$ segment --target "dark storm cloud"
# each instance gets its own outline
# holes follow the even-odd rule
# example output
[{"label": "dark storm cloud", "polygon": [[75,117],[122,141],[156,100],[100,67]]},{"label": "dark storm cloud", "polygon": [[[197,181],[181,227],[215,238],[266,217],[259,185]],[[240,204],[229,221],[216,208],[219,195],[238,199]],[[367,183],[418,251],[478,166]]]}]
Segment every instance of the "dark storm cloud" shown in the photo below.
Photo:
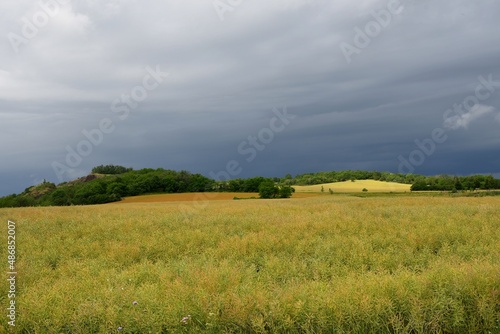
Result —
[{"label": "dark storm cloud", "polygon": [[[240,176],[292,174],[336,169],[374,169],[398,172],[401,157],[408,160],[418,147],[415,141],[425,142],[436,129],[443,129],[446,137],[415,169],[416,173],[437,174],[499,173],[500,79],[500,30],[498,23],[500,4],[494,0],[464,1],[336,1],[316,0],[246,1],[223,13],[223,22],[211,2],[178,1],[160,2],[74,0],[67,3],[46,0],[42,2],[21,1],[0,4],[2,40],[0,44],[0,194],[16,192],[44,179],[59,181],[51,165],[55,162],[66,165],[67,147],[76,150],[79,143],[87,139],[82,131],[98,130],[103,119],[109,119],[113,127],[81,162],[65,171],[64,179],[86,174],[94,165],[112,163],[136,167],[184,169],[205,174],[224,170],[229,161],[237,161],[241,167]],[[250,161],[237,148],[270,126],[274,107],[282,111],[283,105],[295,117],[283,131],[274,133],[272,141]],[[147,90],[147,98],[129,107],[120,98],[138,92],[148,74],[148,68],[170,73],[156,88]],[[475,94],[481,79],[492,77],[491,95],[479,101],[483,111],[463,109],[460,114],[445,113]],[[22,37],[24,25],[42,11],[41,2],[55,13],[43,24],[38,24],[36,33],[15,48],[12,44],[12,34]],[[376,15],[384,27],[363,37],[369,39],[368,45],[356,44],[359,32],[376,23]],[[347,44],[358,49],[347,58],[340,46]],[[117,106],[128,108],[127,118],[115,110]]]}]

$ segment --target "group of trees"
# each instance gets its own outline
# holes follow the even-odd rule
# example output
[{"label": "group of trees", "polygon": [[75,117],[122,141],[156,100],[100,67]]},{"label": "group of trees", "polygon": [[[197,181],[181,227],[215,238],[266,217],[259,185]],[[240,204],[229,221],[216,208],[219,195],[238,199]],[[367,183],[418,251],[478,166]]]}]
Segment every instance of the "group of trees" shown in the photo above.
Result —
[{"label": "group of trees", "polygon": [[356,171],[348,170],[346,171],[332,171],[298,175],[294,177],[287,175],[283,180],[284,184],[308,185],[337,182],[341,182],[351,180],[363,180],[370,179],[389,182],[394,182],[408,184],[412,184],[411,191],[442,191],[481,190],[500,189],[500,180],[490,175],[456,176],[443,175],[435,176],[426,176],[415,174],[396,174],[387,172],[369,171]]},{"label": "group of trees", "polygon": [[289,198],[295,190],[288,184],[283,183],[284,179],[276,178],[252,177],[254,178],[242,179],[240,178],[227,181],[219,182],[216,185],[216,191],[227,192],[258,192],[260,198],[268,199],[275,198]]},{"label": "group of trees", "polygon": [[31,197],[20,195],[13,194],[0,198],[0,208],[7,207],[25,207],[38,205],[33,197]]},{"label": "group of trees", "polygon": [[94,174],[105,174],[109,175],[122,174],[134,170],[131,168],[127,168],[122,166],[116,165],[101,165],[93,168],[91,172]]},{"label": "group of trees", "polygon": [[242,179],[240,178],[227,181],[218,182],[216,186],[216,191],[227,192],[255,192],[255,193],[259,192],[259,188],[260,184],[268,180],[273,180],[273,182],[277,183],[279,182],[279,178],[270,179],[262,177],[252,177],[254,178]]},{"label": "group of trees", "polygon": [[30,187],[25,189],[22,194],[14,194],[0,198],[0,207],[22,207],[35,206],[39,204],[39,199],[56,190],[56,185],[52,183],[48,182],[44,180],[42,183],[34,187]]},{"label": "group of trees", "polygon": [[259,194],[260,198],[268,199],[275,198],[290,198],[295,189],[288,185],[277,185],[272,179],[268,179],[259,184]]},{"label": "group of trees", "polygon": [[177,171],[161,169],[142,169],[137,171],[120,166],[108,165],[106,166],[98,166],[92,169],[93,174],[71,182],[63,183],[57,186],[53,183],[45,182],[39,185],[27,188],[24,192],[18,195],[14,194],[0,199],[0,207],[48,206],[53,205],[58,206],[79,205],[100,204],[118,201],[127,196],[134,196],[146,194],[165,193],[208,192],[212,191],[229,192],[251,192],[260,193],[262,188],[260,187],[262,183],[272,184],[277,190],[270,195],[264,188],[261,198],[285,198],[291,196],[291,187],[276,185],[279,179],[271,179],[260,177],[217,182],[200,174],[192,174],[187,171]]},{"label": "group of trees", "polygon": [[[7,196],[0,199],[0,207],[14,207],[44,205],[54,205],[58,206],[73,205],[102,204],[121,200],[124,196],[132,196],[155,193],[172,193],[195,192],[213,191],[216,182],[200,174],[192,174],[186,171],[178,171],[159,169],[144,169],[136,171],[119,166],[98,166],[92,170],[98,176],[88,177],[58,185],[46,182],[40,185],[28,188],[21,194]],[[49,189],[46,191],[40,191],[41,187]]]},{"label": "group of trees", "polygon": [[492,176],[481,175],[465,176],[458,177],[446,175],[442,175],[438,176],[427,177],[423,176],[418,176],[416,181],[412,184],[411,191],[458,191],[467,190],[471,191],[476,190],[483,190],[500,189],[500,180],[496,179]]},{"label": "group of trees", "polygon": [[398,174],[386,172],[353,170],[347,170],[345,171],[333,171],[303,174],[293,177],[289,174],[285,176],[284,181],[286,184],[303,185],[310,185],[326,183],[341,182],[352,180],[369,180],[367,179],[408,184],[413,184],[416,180],[417,175],[411,174]]}]

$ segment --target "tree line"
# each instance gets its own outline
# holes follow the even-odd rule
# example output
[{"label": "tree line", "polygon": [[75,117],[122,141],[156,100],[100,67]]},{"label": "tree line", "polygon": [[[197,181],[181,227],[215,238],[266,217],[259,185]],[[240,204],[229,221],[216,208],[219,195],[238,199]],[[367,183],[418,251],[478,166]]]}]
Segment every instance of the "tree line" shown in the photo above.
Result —
[{"label": "tree line", "polygon": [[394,182],[408,184],[413,184],[418,179],[419,175],[411,174],[399,174],[387,172],[354,170],[347,170],[343,171],[328,171],[315,173],[301,174],[293,177],[289,174],[285,176],[286,183],[297,185],[312,185],[326,183],[342,182],[353,180],[375,180],[389,182]]},{"label": "tree line", "polygon": [[413,191],[451,191],[455,192],[460,191],[464,191],[487,190],[500,189],[500,180],[490,175],[484,175],[462,176],[461,177],[445,175],[441,175],[437,176],[430,176],[432,177],[419,176],[416,181],[412,184],[411,189]]},{"label": "tree line", "polygon": [[387,172],[369,171],[334,171],[304,174],[293,177],[289,174],[282,178],[276,178],[255,177],[244,179],[240,178],[227,181],[216,181],[199,174],[193,174],[187,171],[178,171],[148,168],[139,170],[112,165],[93,167],[91,175],[70,182],[62,183],[58,185],[45,181],[39,185],[27,188],[20,194],[14,194],[0,198],[0,207],[57,206],[99,204],[119,201],[124,197],[160,193],[211,192],[250,192],[259,193],[261,198],[287,198],[291,196],[294,190],[291,185],[312,185],[317,184],[370,179],[382,181],[412,184],[411,191],[463,191],[500,189],[500,180],[494,178],[490,175],[456,176],[443,175],[435,176],[425,176],[413,174],[396,174]]},{"label": "tree line", "polygon": [[24,192],[18,195],[14,194],[0,199],[0,207],[45,206],[55,205],[55,206],[101,204],[118,201],[127,196],[133,196],[157,193],[177,193],[213,191],[216,182],[200,174],[193,174],[187,171],[178,171],[159,169],[149,169],[133,170],[112,165],[95,167],[92,174],[74,181],[62,183],[58,185],[46,182],[36,186],[27,188]]},{"label": "tree line", "polygon": [[262,198],[285,198],[291,196],[292,188],[288,186],[281,186],[276,183],[277,179],[272,179],[260,177],[233,180],[225,182],[218,182],[199,174],[193,174],[187,171],[177,171],[160,169],[148,169],[134,170],[120,166],[109,165],[105,166],[101,165],[92,169],[92,174],[74,181],[62,183],[58,185],[45,181],[39,185],[27,188],[20,194],[14,194],[0,198],[0,207],[53,206],[85,205],[110,203],[118,201],[125,197],[161,193],[214,192],[251,192],[260,193]]},{"label": "tree line", "polygon": [[386,172],[372,171],[347,170],[345,171],[331,171],[298,175],[293,178],[289,173],[284,179],[284,183],[294,185],[310,185],[326,183],[342,182],[352,180],[376,180],[388,182],[394,182],[412,185],[411,190],[414,191],[464,191],[500,189],[500,179],[496,179],[491,175],[454,176],[448,175],[427,176],[415,174],[403,174]]}]

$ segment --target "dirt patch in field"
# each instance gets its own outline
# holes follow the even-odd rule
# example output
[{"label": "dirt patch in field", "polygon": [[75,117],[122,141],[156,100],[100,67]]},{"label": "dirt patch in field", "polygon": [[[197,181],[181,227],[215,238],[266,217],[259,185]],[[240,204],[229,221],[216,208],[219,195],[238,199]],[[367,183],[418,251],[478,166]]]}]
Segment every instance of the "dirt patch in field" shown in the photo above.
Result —
[{"label": "dirt patch in field", "polygon": [[[236,197],[242,199],[260,198],[258,193],[180,193],[178,194],[161,194],[137,196],[124,198],[121,202],[116,202],[116,204],[139,203],[177,202],[182,201],[192,201],[207,200],[211,201],[220,200],[232,200]],[[291,198],[301,198],[318,196],[317,194],[295,193]]]}]

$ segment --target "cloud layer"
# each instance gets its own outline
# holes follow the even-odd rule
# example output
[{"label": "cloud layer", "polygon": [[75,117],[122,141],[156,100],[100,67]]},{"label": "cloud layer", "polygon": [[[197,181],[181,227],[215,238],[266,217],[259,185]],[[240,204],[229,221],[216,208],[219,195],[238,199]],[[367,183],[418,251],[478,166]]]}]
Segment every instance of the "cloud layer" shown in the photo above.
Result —
[{"label": "cloud layer", "polygon": [[[39,2],[21,0],[0,4],[0,109],[0,194],[17,192],[42,179],[59,182],[53,162],[66,166],[65,179],[85,174],[95,165],[113,163],[136,167],[158,167],[190,170],[208,175],[225,169],[228,161],[237,160],[243,169],[238,177],[257,175],[281,175],[336,169],[377,169],[397,172],[400,155],[407,158],[415,147],[414,141],[429,138],[435,128],[444,127],[448,138],[415,172],[431,174],[499,173],[500,140],[498,136],[500,91],[500,27],[497,22],[500,14],[500,2],[492,0],[466,1],[358,1],[294,0],[223,2],[223,21],[214,1],[177,0],[161,2],[74,0],[47,0]],[[275,108],[284,108],[297,117],[281,132],[277,133],[250,163],[238,151],[239,145],[269,126]],[[143,87],[147,69],[157,67],[170,75],[151,91]],[[91,152],[74,167],[67,165],[68,147],[76,152],[83,141],[91,142]],[[108,119],[115,128],[95,144],[83,134],[99,128],[102,121]],[[492,79],[487,88],[479,90],[478,106],[468,96],[476,96],[480,77]],[[357,49],[347,60],[343,44]],[[470,108],[458,113],[454,106],[468,103]],[[116,108],[125,106],[129,109],[126,119]],[[143,100],[140,86],[148,95]]]}]

